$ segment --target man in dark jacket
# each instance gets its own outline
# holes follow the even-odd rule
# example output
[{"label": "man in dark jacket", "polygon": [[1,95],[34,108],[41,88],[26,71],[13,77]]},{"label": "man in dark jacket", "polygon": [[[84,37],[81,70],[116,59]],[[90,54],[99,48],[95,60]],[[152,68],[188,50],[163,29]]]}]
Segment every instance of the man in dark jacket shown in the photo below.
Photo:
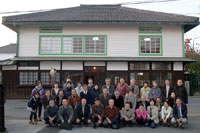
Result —
[{"label": "man in dark jacket", "polygon": [[177,85],[174,90],[176,95],[176,97],[180,97],[186,105],[187,103],[188,105],[188,97],[186,89],[183,85],[183,81],[181,79],[177,81]]},{"label": "man in dark jacket", "polygon": [[82,123],[86,125],[90,124],[91,122],[91,121],[90,106],[88,105],[86,100],[84,97],[81,101],[81,104],[77,106],[77,107],[75,111],[76,124],[77,123],[80,127],[82,124]]},{"label": "man in dark jacket", "polygon": [[114,93],[114,96],[111,98],[114,100],[114,104],[120,111],[124,106],[124,100],[122,96],[121,96],[119,91],[117,89]]},{"label": "man in dark jacket", "polygon": [[173,117],[171,121],[172,125],[174,125],[174,127],[180,126],[178,127],[183,128],[184,128],[185,124],[187,124],[187,108],[186,104],[183,103],[181,99],[182,98],[177,98],[176,101],[176,105],[174,105],[173,110]]},{"label": "man in dark jacket", "polygon": [[49,103],[49,104],[46,108],[44,120],[45,120],[46,124],[49,124],[51,126],[55,126],[56,123],[57,125],[58,119],[58,113],[57,115],[58,111],[58,106],[56,105],[55,104],[54,100],[50,100]]},{"label": "man in dark jacket", "polygon": [[93,126],[94,130],[96,127],[96,123],[97,121],[99,125],[101,125],[103,120],[104,114],[104,107],[101,103],[99,98],[96,98],[95,101],[95,103],[92,107],[92,116]]},{"label": "man in dark jacket", "polygon": [[105,88],[106,88],[109,94],[109,95],[113,96],[114,94],[115,89],[113,85],[111,85],[111,79],[110,78],[106,78],[105,81],[105,85],[102,86],[102,88],[101,93],[104,87]]},{"label": "man in dark jacket", "polygon": [[111,97],[108,93],[107,89],[105,88],[103,88],[103,92],[102,95],[101,93],[99,97],[101,102],[104,106],[104,107],[108,105],[109,98],[110,100],[111,98]]},{"label": "man in dark jacket", "polygon": [[91,91],[88,90],[88,86],[87,85],[83,85],[83,90],[80,94],[81,99],[84,99],[82,98],[86,99],[88,105],[89,104],[90,105],[92,103],[93,99]]},{"label": "man in dark jacket", "polygon": [[61,124],[60,127],[65,129],[70,130],[72,129],[72,123],[74,114],[72,106],[68,105],[68,103],[67,99],[63,99],[62,101],[62,105],[59,109],[58,114],[59,119]]},{"label": "man in dark jacket", "polygon": [[166,79],[168,80],[165,80],[165,84],[162,89],[161,91],[161,95],[162,101],[163,102],[167,99],[169,99],[171,95],[171,92],[173,92],[173,88],[171,84],[170,85],[170,80]]},{"label": "man in dark jacket", "polygon": [[141,96],[141,101],[138,102],[136,106],[136,109],[138,109],[140,104],[142,104],[145,110],[147,111],[147,107],[151,104],[147,101],[146,102],[146,97],[145,96]]},{"label": "man in dark jacket", "polygon": [[45,93],[45,95],[42,100],[44,100],[42,102],[45,110],[46,108],[46,106],[49,105],[49,101],[55,98],[52,96],[51,97],[51,93],[50,90],[46,90]]}]

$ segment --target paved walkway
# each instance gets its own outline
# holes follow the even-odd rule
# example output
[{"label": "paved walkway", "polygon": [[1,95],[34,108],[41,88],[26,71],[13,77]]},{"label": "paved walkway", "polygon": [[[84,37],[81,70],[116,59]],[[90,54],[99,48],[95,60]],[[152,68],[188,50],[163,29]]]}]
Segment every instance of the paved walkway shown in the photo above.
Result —
[{"label": "paved walkway", "polygon": [[[157,132],[164,133],[179,133],[177,132],[186,133],[190,132],[195,133],[199,133],[200,131],[200,98],[190,97],[189,100],[188,111],[189,109],[188,115],[189,119],[189,123],[186,127],[185,129],[177,129],[170,127],[171,128],[159,126],[155,129],[152,129],[148,127],[136,127],[138,126],[131,127],[127,127],[116,130],[101,128],[93,129],[92,126],[79,128],[81,127],[74,127],[72,131],[70,132],[77,133],[93,133],[91,132],[100,133],[131,133],[135,132],[140,133],[153,133]],[[29,111],[26,110],[26,107],[27,101],[23,100],[10,100],[6,101],[5,109],[6,121],[6,127],[9,133],[60,133],[69,132],[65,130],[60,130],[59,128],[55,128],[47,127],[45,126],[44,122],[40,122],[36,125],[29,125],[28,123]]]}]

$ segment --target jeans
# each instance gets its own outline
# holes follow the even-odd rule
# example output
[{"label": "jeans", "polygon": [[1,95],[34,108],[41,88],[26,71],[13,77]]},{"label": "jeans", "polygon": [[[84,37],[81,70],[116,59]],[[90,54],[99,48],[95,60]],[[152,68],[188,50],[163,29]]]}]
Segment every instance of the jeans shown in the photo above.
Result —
[{"label": "jeans", "polygon": [[152,128],[156,128],[157,124],[153,121],[155,120],[148,120],[148,125]]}]

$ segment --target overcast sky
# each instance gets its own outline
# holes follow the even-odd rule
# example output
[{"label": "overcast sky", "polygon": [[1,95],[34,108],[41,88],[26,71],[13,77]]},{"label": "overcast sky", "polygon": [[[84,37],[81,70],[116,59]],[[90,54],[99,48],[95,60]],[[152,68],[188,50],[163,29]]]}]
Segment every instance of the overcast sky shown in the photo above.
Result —
[{"label": "overcast sky", "polygon": [[[81,4],[115,4],[127,2],[131,2],[144,1],[146,0],[6,0],[2,0],[0,6],[0,12],[19,11],[34,10],[47,9],[64,8],[78,6]],[[172,13],[176,13],[186,15],[195,16],[200,17],[200,0],[179,0],[177,1],[161,3],[144,4],[130,5],[125,5],[127,6],[135,8],[158,11]],[[0,25],[0,46],[6,45],[12,43],[16,43],[16,33],[1,24]],[[200,37],[200,26],[198,26],[186,34],[185,37],[189,38]],[[1,19],[2,17],[3,16],[8,16],[13,14],[0,14]],[[200,42],[200,38],[199,40],[195,40]]]}]

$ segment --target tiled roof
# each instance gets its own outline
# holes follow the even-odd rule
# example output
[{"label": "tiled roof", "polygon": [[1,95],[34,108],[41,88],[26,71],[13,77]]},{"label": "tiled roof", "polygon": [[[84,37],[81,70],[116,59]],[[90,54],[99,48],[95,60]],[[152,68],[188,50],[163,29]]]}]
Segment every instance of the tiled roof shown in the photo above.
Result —
[{"label": "tiled roof", "polygon": [[26,14],[12,16],[8,16],[4,18],[3,24],[12,24],[13,22],[16,24],[22,24],[27,23],[27,24],[48,22],[48,23],[52,22],[57,23],[55,22],[72,23],[125,23],[158,23],[163,24],[161,23],[168,24],[188,24],[195,23],[199,22],[199,18],[195,17],[180,15],[176,14],[172,14],[160,12],[151,11],[138,9],[125,7],[120,5],[81,5],[81,6],[69,8],[58,9],[42,12]]}]

